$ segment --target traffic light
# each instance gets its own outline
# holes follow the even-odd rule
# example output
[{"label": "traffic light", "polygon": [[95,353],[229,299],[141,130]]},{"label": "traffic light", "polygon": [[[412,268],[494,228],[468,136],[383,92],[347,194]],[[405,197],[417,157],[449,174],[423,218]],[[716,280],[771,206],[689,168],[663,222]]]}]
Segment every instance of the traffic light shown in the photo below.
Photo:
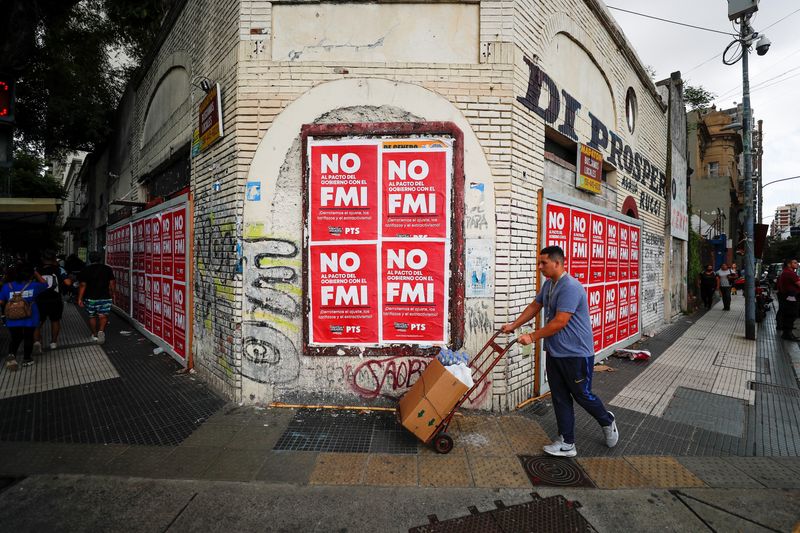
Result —
[{"label": "traffic light", "polygon": [[10,77],[0,76],[0,122],[13,122],[14,118],[14,81]]}]

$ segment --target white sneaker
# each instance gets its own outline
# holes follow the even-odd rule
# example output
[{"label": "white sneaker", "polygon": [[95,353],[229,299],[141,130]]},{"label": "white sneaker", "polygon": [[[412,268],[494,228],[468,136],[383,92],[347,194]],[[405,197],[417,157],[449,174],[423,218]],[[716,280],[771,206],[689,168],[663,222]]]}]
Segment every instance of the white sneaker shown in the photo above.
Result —
[{"label": "white sneaker", "polygon": [[611,425],[602,427],[603,432],[605,437],[606,445],[610,448],[614,447],[617,443],[619,439],[619,435],[616,423],[616,419],[612,412],[609,411],[609,413],[613,418]]},{"label": "white sneaker", "polygon": [[33,343],[33,355],[41,355],[42,353],[42,346],[41,342],[37,341]]},{"label": "white sneaker", "polygon": [[54,350],[57,349],[57,343],[53,342],[49,344],[49,348],[50,350]]},{"label": "white sneaker", "polygon": [[553,444],[547,445],[543,447],[543,451],[548,454],[553,456],[570,457],[575,457],[577,454],[575,443],[569,444],[562,442],[554,442]]},{"label": "white sneaker", "polygon": [[93,342],[98,342],[98,336],[94,335],[96,336],[92,336],[91,338]]},{"label": "white sneaker", "polygon": [[105,341],[105,336],[104,331],[98,331],[97,336],[97,340],[98,344],[103,344]]}]

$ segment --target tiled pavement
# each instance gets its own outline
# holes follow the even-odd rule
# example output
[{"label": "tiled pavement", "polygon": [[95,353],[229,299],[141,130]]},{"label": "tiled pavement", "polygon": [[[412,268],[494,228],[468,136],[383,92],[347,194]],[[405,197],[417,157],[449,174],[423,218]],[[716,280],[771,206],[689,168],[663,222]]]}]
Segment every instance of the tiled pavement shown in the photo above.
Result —
[{"label": "tiled pavement", "polygon": [[[310,485],[363,485],[374,486],[524,488],[533,486],[519,457],[541,455],[541,446],[555,433],[551,407],[542,401],[521,413],[498,416],[472,413],[457,417],[451,429],[456,445],[449,455],[439,455],[408,438],[390,418],[378,413],[322,412],[272,408],[219,407],[221,401],[190,376],[175,373],[177,366],[165,356],[151,356],[151,345],[136,334],[122,335],[125,323],[115,318],[104,350],[120,377],[0,400],[0,476],[45,473],[83,473],[158,478],[245,481]],[[732,487],[800,488],[800,458],[787,447],[785,457],[746,457],[754,455],[774,455],[753,428],[784,427],[780,441],[800,442],[767,400],[761,402],[759,394],[775,396],[774,391],[755,391],[755,406],[745,405],[744,424],[740,418],[720,424],[711,417],[699,427],[680,415],[714,392],[675,388],[680,400],[664,409],[670,419],[616,407],[622,438],[616,449],[605,448],[598,426],[578,411],[579,458],[569,465],[582,468],[597,489],[637,488]],[[611,360],[615,372],[595,374],[595,390],[610,399],[648,366],[625,360]],[[763,383],[788,387],[779,356],[759,352],[760,364]],[[693,322],[685,319],[646,343],[658,358]],[[293,446],[312,434],[314,446]],[[722,413],[725,401],[718,406],[708,405],[709,412]],[[750,439],[731,434],[744,426]],[[333,420],[347,421],[336,432]]]}]

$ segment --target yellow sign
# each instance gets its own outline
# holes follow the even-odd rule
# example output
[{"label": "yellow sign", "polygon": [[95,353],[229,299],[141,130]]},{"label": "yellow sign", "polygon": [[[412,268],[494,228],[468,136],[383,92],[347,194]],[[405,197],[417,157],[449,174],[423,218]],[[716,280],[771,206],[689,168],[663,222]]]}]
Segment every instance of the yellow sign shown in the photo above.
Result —
[{"label": "yellow sign", "polygon": [[576,188],[595,194],[601,193],[602,175],[602,154],[598,151],[580,143],[578,146],[578,160],[576,182]]},{"label": "yellow sign", "polygon": [[224,135],[223,128],[221,97],[221,93],[219,84],[215,84],[202,101],[199,107],[199,122],[200,152],[206,149]]}]

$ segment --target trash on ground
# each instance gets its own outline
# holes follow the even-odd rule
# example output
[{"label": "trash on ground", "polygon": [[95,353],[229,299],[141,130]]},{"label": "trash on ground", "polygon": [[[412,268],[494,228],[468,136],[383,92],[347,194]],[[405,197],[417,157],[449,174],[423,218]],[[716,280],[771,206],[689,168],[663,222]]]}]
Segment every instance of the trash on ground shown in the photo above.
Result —
[{"label": "trash on ground", "polygon": [[154,349],[153,350],[153,354],[156,355],[160,354],[164,352],[164,350],[162,347],[158,347]]},{"label": "trash on ground", "polygon": [[132,334],[132,332],[127,330],[121,330],[119,333],[124,336],[128,336]]},{"label": "trash on ground", "polygon": [[626,358],[632,361],[648,361],[651,357],[650,351],[646,350],[617,349],[612,355],[619,358]]},{"label": "trash on ground", "polygon": [[596,372],[616,372],[617,370],[611,367],[606,365],[599,364],[594,366],[593,371]]}]

